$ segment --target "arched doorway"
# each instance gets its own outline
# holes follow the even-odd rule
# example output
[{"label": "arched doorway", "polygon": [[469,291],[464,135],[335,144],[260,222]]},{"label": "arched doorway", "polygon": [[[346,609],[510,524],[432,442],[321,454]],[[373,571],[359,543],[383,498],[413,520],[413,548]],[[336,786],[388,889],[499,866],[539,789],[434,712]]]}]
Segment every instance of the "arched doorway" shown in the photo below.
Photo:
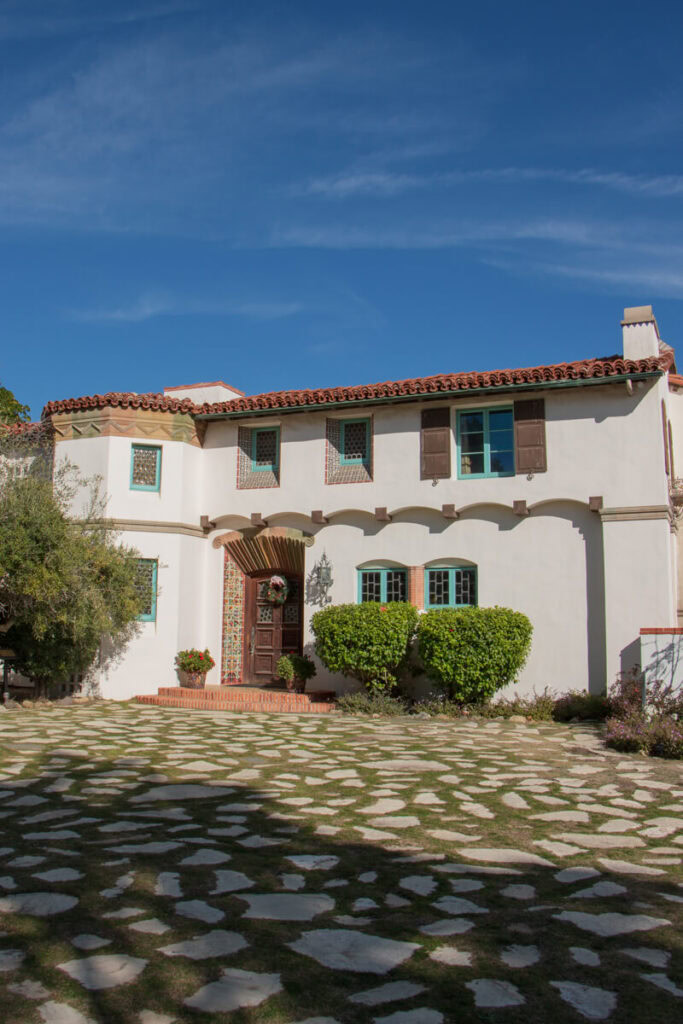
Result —
[{"label": "arched doorway", "polygon": [[[245,591],[245,644],[243,674],[243,682],[254,684],[269,684],[277,677],[276,664],[282,653],[290,652],[301,653],[303,634],[303,577],[290,572],[269,569],[247,577]],[[267,596],[272,575],[280,576],[287,581],[287,597],[284,604],[273,603]]]}]

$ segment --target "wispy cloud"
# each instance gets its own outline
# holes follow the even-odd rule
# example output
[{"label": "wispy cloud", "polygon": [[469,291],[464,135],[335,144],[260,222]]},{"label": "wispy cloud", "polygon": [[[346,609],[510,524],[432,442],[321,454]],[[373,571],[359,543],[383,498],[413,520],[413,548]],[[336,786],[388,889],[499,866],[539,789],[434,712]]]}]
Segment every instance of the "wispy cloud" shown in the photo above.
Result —
[{"label": "wispy cloud", "polygon": [[126,9],[121,4],[117,10],[105,10],[90,3],[86,6],[72,5],[70,10],[56,11],[54,4],[46,8],[44,1],[19,0],[14,3],[5,3],[0,14],[0,40],[13,40],[42,37],[70,35],[118,25],[129,25],[140,22],[148,22],[197,10],[197,4],[188,0],[179,0],[156,4],[142,5]]},{"label": "wispy cloud", "polygon": [[362,197],[392,198],[408,192],[450,188],[471,184],[485,183],[498,184],[525,184],[542,181],[583,186],[596,186],[627,194],[666,198],[683,196],[683,175],[672,174],[660,175],[637,175],[616,171],[602,171],[586,168],[575,170],[547,168],[502,167],[424,174],[414,174],[385,171],[354,171],[310,180],[302,184],[292,186],[290,191],[296,195],[321,196],[332,199],[344,199]]},{"label": "wispy cloud", "polygon": [[68,315],[71,319],[84,322],[140,322],[164,316],[211,316],[240,317],[257,320],[273,320],[287,318],[302,312],[305,308],[304,303],[293,301],[278,301],[260,300],[248,302],[219,302],[190,299],[184,299],[161,293],[145,293],[129,304],[113,307],[104,307],[69,311]]}]

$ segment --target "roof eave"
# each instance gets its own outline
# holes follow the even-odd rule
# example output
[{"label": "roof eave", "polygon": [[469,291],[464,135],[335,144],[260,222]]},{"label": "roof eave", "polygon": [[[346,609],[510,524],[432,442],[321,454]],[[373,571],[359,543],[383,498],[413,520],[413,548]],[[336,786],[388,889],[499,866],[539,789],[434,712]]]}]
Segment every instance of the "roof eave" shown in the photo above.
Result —
[{"label": "roof eave", "polygon": [[657,378],[663,376],[664,370],[630,373],[601,377],[554,381],[531,382],[527,383],[451,390],[432,393],[360,398],[337,401],[287,406],[270,406],[265,408],[209,413],[192,413],[195,420],[207,420],[250,418],[261,416],[271,416],[318,411],[336,408],[358,407],[370,405],[407,403],[408,402],[441,401],[445,399],[462,398],[484,394],[490,397],[502,394],[577,387],[598,386]]}]

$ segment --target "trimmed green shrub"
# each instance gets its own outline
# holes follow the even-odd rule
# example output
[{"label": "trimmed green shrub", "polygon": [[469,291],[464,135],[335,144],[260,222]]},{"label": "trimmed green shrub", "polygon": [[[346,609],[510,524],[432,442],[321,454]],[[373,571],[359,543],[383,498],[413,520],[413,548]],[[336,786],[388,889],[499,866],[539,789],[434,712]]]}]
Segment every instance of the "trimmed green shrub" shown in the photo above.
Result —
[{"label": "trimmed green shrub", "polygon": [[371,691],[391,690],[405,670],[411,641],[415,632],[418,611],[411,605],[403,602],[378,603],[368,602],[360,604],[348,604],[332,606],[314,613],[311,624],[315,639],[315,652],[328,670],[359,680]]},{"label": "trimmed green shrub", "polygon": [[532,626],[525,614],[501,607],[484,608],[471,607],[459,609],[441,609],[429,611],[420,617],[418,628],[418,650],[426,673],[450,698],[469,703],[486,701],[499,689],[514,681],[527,659],[531,644]]},{"label": "trimmed green shrub", "polygon": [[552,718],[557,721],[566,722],[576,718],[583,720],[604,720],[610,712],[610,704],[606,694],[592,694],[587,691],[570,691],[557,699],[552,710]]},{"label": "trimmed green shrub", "polygon": [[400,716],[408,713],[408,706],[406,701],[399,697],[393,697],[382,691],[371,693],[361,691],[353,694],[345,694],[337,698],[337,708],[346,714],[363,715],[370,715],[377,714],[391,716]]}]

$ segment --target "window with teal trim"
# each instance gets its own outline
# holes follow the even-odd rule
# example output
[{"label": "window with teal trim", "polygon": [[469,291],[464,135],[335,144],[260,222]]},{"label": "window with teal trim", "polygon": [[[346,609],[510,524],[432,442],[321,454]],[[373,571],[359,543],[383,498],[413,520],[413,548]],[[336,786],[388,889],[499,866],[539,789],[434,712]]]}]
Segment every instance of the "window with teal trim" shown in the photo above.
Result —
[{"label": "window with teal trim", "polygon": [[137,559],[136,588],[143,602],[142,610],[138,616],[139,621],[156,621],[157,597],[157,583],[158,563],[157,559]]},{"label": "window with teal trim", "polygon": [[155,446],[139,444],[133,444],[131,450],[130,488],[139,490],[160,491],[161,464],[161,456],[162,450],[160,446]]},{"label": "window with teal trim", "polygon": [[370,461],[370,419],[341,420],[340,449],[340,465],[359,465],[368,466]]},{"label": "window with teal trim", "polygon": [[463,478],[477,478],[509,476],[515,474],[514,435],[513,408],[493,408],[489,409],[461,411],[458,415],[458,477]]},{"label": "window with teal trim", "polygon": [[252,433],[252,472],[277,472],[279,463],[279,428],[253,428]]},{"label": "window with teal trim", "polygon": [[378,602],[407,601],[407,570],[403,569],[378,568],[376,569],[358,570],[358,603],[369,602]]},{"label": "window with teal trim", "polygon": [[461,607],[477,605],[476,568],[470,568],[436,567],[427,569],[425,573],[425,608]]}]

